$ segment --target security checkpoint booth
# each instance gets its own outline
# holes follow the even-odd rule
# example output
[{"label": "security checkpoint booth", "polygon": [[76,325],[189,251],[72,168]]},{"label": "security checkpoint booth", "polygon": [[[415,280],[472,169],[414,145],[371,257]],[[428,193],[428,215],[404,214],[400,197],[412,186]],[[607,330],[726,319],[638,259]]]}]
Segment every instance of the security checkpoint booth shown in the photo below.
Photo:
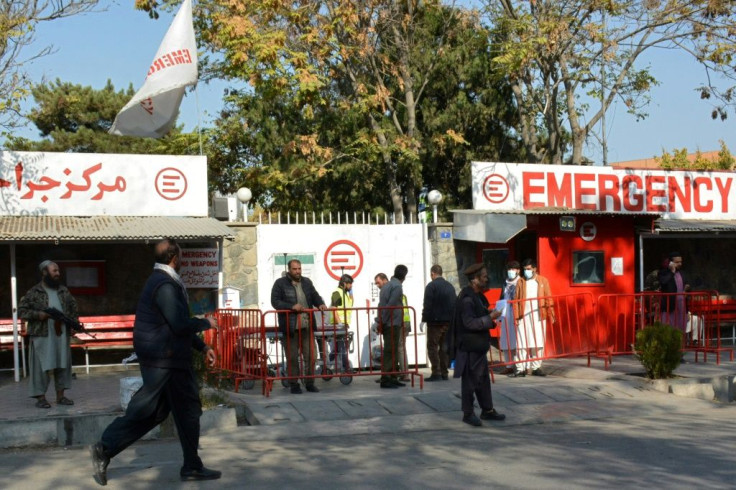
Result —
[{"label": "security checkpoint booth", "polygon": [[151,271],[153,263],[152,243],[162,238],[175,238],[183,247],[181,276],[188,288],[193,313],[212,312],[216,307],[216,292],[222,285],[222,241],[232,236],[230,228],[208,216],[207,170],[206,158],[197,156],[170,156],[17,152],[1,152],[0,189],[0,239],[7,245],[0,248],[0,261],[7,265],[0,279],[8,287],[0,288],[3,324],[9,325],[9,335],[3,337],[3,350],[12,351],[15,380],[19,380],[22,361],[20,337],[21,324],[17,314],[18,299],[40,278],[37,264],[46,259],[59,263],[63,281],[77,300],[81,320],[100,328],[97,339],[80,334],[81,342],[73,347],[84,348],[89,369],[89,349],[125,347],[132,352],[132,319],[141,289]]},{"label": "security checkpoint booth", "polygon": [[[575,321],[587,329],[583,337],[557,332],[554,349],[561,353],[569,352],[570,343],[575,343],[575,349],[603,350],[631,342],[631,336],[601,320],[623,315],[620,304],[610,311],[610,302],[598,300],[605,295],[634,295],[643,290],[645,276],[661,266],[662,256],[679,249],[685,258],[685,267],[695,278],[693,289],[714,290],[723,295],[734,294],[734,286],[715,279],[723,274],[714,262],[734,255],[736,215],[732,172],[678,171],[478,162],[472,164],[473,210],[454,210],[454,239],[475,243],[475,259],[487,265],[490,281],[488,295],[491,305],[500,297],[506,275],[505,264],[511,260],[534,259],[538,273],[548,279],[554,296],[588,296],[592,308]],[[692,246],[695,237],[706,250],[723,251],[717,258]],[[695,234],[682,231],[684,223],[699,231]],[[710,232],[715,221],[723,227],[718,234]],[[722,245],[724,239],[731,245],[727,252]]]}]

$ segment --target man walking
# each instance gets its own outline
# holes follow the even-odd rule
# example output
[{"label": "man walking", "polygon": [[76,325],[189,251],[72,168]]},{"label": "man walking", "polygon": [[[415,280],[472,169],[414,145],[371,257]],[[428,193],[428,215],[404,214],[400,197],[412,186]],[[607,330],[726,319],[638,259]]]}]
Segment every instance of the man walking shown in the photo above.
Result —
[{"label": "man walking", "polygon": [[431,281],[425,288],[421,321],[427,324],[427,355],[431,365],[431,376],[424,380],[431,382],[443,380],[448,380],[449,374],[448,370],[449,364],[449,359],[444,347],[446,334],[454,313],[454,308],[457,297],[454,286],[443,278],[443,271],[440,265],[435,264],[431,267],[430,272]]},{"label": "man walking", "polygon": [[[290,381],[291,394],[302,394],[297,377],[305,375],[305,387],[308,392],[320,392],[315,385],[313,376],[315,364],[313,330],[314,316],[304,311],[311,308],[317,308],[321,311],[325,311],[327,307],[309,279],[302,276],[302,264],[298,259],[293,259],[288,262],[288,274],[276,280],[272,288],[271,297],[271,303],[274,309],[282,311],[278,315],[279,328],[284,337],[282,342],[286,351],[288,376],[293,377]],[[300,353],[304,360],[304,373],[301,372],[299,359]]]},{"label": "man walking", "polygon": [[71,332],[70,327],[53,319],[46,310],[51,307],[59,310],[72,320],[78,321],[77,303],[67,288],[60,283],[61,274],[57,264],[48,259],[38,264],[41,275],[41,282],[32,287],[20,300],[18,314],[20,318],[27,321],[27,333],[30,339],[29,346],[30,379],[29,388],[30,396],[36,399],[35,407],[47,409],[51,407],[45,395],[50,382],[49,374],[53,372],[57,404],[69,406],[75,403],[64,395],[65,391],[71,388],[72,368],[70,342]]},{"label": "man walking", "polygon": [[396,265],[394,275],[389,282],[381,286],[379,297],[380,327],[383,340],[383,347],[381,367],[382,375],[380,381],[380,387],[388,389],[407,386],[398,380],[400,347],[400,342],[403,335],[403,317],[404,317],[402,300],[403,292],[402,284],[408,272],[408,268],[404,265]]},{"label": "man walking", "polygon": [[205,344],[197,334],[210,328],[217,328],[214,318],[204,319],[189,317],[188,295],[179,275],[181,250],[174,239],[164,239],[155,246],[155,266],[145,285],[136,309],[133,340],[144,384],[132,397],[124,416],[116,418],[104,431],[99,442],[90,447],[95,481],[102,486],[107,484],[107,467],[111,459],[162,422],[172,412],[183,453],[184,463],[180,470],[181,481],[219,479],[222,472],[205,468],[198,454],[200,429],[201,403],[193,367],[192,348],[204,353],[210,365],[214,365],[216,357],[213,349]]}]

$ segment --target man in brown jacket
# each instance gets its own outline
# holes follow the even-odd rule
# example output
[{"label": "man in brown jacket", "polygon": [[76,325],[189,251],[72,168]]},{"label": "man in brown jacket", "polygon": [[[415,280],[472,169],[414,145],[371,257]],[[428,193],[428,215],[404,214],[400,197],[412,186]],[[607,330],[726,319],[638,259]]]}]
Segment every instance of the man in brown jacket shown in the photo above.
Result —
[{"label": "man in brown jacket", "polygon": [[513,376],[526,376],[529,369],[534,376],[547,376],[541,369],[547,322],[553,323],[555,319],[551,290],[547,279],[537,273],[536,263],[531,259],[527,259],[522,262],[523,280],[519,281],[515,294],[515,299],[519,300],[514,306],[514,317],[517,324],[517,347],[515,359],[516,363],[516,371]]}]

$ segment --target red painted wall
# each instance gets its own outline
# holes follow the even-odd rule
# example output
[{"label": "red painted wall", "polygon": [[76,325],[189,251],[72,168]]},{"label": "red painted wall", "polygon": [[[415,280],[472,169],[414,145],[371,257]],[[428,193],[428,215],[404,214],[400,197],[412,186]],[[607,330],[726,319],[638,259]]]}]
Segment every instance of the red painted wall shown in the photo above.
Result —
[{"label": "red painted wall", "polygon": [[[622,216],[615,217],[605,216],[576,216],[576,232],[562,232],[559,228],[559,216],[547,216],[537,215],[538,223],[535,228],[538,234],[538,273],[548,278],[553,294],[565,294],[583,292],[591,292],[595,298],[602,294],[629,294],[635,292],[635,238],[633,218]],[[572,284],[573,270],[572,251],[604,251],[604,285]],[[585,241],[580,236],[579,230],[584,223],[592,223],[598,232],[592,241]],[[611,257],[621,257],[623,261],[623,275],[614,275],[611,270]]]}]

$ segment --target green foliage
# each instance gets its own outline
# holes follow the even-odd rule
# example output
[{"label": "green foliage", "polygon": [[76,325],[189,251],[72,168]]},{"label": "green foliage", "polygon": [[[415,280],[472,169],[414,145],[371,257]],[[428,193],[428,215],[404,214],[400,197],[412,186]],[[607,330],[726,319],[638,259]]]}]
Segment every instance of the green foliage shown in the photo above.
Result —
[{"label": "green foliage", "polygon": [[21,103],[29,93],[32,83],[25,70],[25,65],[52,52],[52,46],[44,46],[32,51],[37,28],[40,23],[51,21],[93,10],[99,0],[44,0],[26,1],[3,1],[0,10],[0,128],[2,136],[7,136],[11,130],[22,124]]},{"label": "green foliage", "polygon": [[354,211],[412,212],[418,190],[424,185],[441,190],[449,198],[445,205],[470,206],[469,167],[470,159],[514,159],[518,146],[509,130],[513,113],[508,84],[490,83],[489,34],[468,10],[443,6],[438,2],[397,2],[382,0],[363,2],[304,2],[295,10],[291,2],[249,0],[235,3],[212,0],[199,2],[195,13],[205,46],[223,55],[224,62],[209,64],[209,75],[227,78],[247,86],[246,90],[231,90],[207,145],[212,172],[218,175],[219,190],[227,193],[247,183],[262,206],[268,209]]},{"label": "green foliage", "polygon": [[671,377],[674,370],[679,366],[682,354],[681,350],[682,344],[682,331],[656,321],[653,325],[647,326],[636,333],[636,341],[635,345],[636,355],[645,369],[648,377],[652,379],[662,379]]},{"label": "green foliage", "polygon": [[[619,99],[626,107],[628,112],[640,119],[647,116],[645,109],[650,100],[650,90],[658,83],[653,74],[656,68],[641,62],[647,51],[658,48],[675,49],[691,56],[706,69],[707,77],[699,89],[701,98],[713,101],[712,117],[725,119],[727,107],[733,108],[734,103],[733,62],[736,45],[733,26],[736,15],[736,2],[719,0],[667,1],[610,0],[573,0],[562,2],[555,0],[483,0],[496,41],[493,60],[495,71],[512,85],[518,116],[517,130],[522,138],[530,160],[545,163],[563,163],[571,148],[570,163],[583,164],[583,146],[611,105]],[[594,94],[601,103],[586,110],[580,94]],[[723,87],[713,86],[711,73],[722,75]]]},{"label": "green foliage", "polygon": [[39,130],[40,140],[30,140],[26,138],[9,136],[5,148],[17,151],[42,151],[92,153],[172,154],[197,154],[197,136],[182,134],[175,128],[166,137],[159,139],[130,137],[113,135],[108,133],[117,113],[135,93],[131,85],[126,91],[116,91],[110,80],[103,89],[95,89],[58,80],[53,82],[34,86],[31,91],[36,104],[27,116]]},{"label": "green foliage", "polygon": [[658,162],[660,167],[666,170],[732,170],[735,161],[724,141],[720,139],[720,149],[716,158],[708,158],[698,149],[692,158],[690,158],[687,148],[675,149],[671,153],[664,150],[661,156],[653,158]]}]

